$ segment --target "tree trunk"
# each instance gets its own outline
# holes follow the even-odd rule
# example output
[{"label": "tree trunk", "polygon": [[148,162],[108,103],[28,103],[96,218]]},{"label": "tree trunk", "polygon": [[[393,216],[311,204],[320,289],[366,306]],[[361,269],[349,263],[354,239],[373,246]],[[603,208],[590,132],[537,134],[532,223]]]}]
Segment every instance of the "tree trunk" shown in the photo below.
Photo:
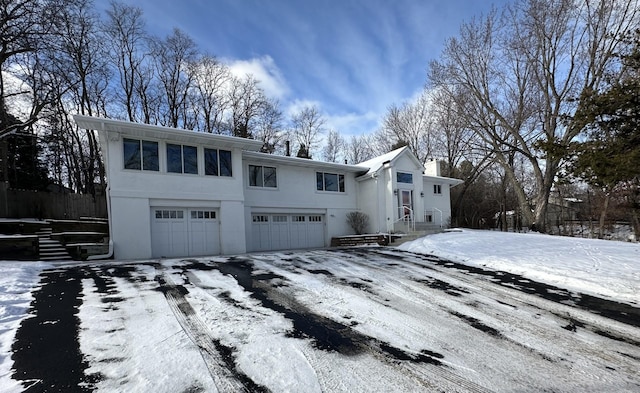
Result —
[{"label": "tree trunk", "polygon": [[605,222],[606,217],[610,199],[610,193],[607,192],[605,195],[604,203],[601,214],[600,215],[599,225],[598,238],[601,239],[603,238]]}]

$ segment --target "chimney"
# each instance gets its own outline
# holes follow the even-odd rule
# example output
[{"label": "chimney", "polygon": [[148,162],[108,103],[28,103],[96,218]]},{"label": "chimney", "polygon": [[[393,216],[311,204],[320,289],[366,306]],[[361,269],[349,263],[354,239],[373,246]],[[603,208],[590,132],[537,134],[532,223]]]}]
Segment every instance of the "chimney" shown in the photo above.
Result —
[{"label": "chimney", "polygon": [[290,141],[285,141],[285,154],[286,156],[290,156]]},{"label": "chimney", "polygon": [[435,159],[431,159],[424,164],[425,170],[425,175],[434,176],[441,176],[440,163],[440,161]]}]

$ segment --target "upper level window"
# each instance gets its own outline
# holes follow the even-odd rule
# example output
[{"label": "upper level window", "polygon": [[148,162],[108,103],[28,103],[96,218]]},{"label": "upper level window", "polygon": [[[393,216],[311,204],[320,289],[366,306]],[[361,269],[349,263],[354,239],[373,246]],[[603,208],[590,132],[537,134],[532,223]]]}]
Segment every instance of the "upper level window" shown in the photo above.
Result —
[{"label": "upper level window", "polygon": [[205,175],[216,176],[232,176],[232,166],[231,151],[205,148],[204,151],[205,171]]},{"label": "upper level window", "polygon": [[198,174],[197,152],[197,148],[193,146],[167,144],[167,172],[176,173]]},{"label": "upper level window", "polygon": [[158,147],[158,143],[156,142],[133,139],[123,138],[124,162],[124,169],[159,171]]},{"label": "upper level window", "polygon": [[277,183],[276,168],[274,167],[251,165],[249,165],[249,185],[255,187],[264,187],[277,188]]},{"label": "upper level window", "polygon": [[411,184],[413,183],[412,174],[410,173],[397,172],[397,182],[400,183],[406,183]]},{"label": "upper level window", "polygon": [[345,192],[345,182],[344,175],[340,174],[320,172],[316,172],[317,188],[318,192],[319,191]]},{"label": "upper level window", "polygon": [[435,184],[433,188],[434,192],[434,194],[442,194],[442,189],[440,184]]}]

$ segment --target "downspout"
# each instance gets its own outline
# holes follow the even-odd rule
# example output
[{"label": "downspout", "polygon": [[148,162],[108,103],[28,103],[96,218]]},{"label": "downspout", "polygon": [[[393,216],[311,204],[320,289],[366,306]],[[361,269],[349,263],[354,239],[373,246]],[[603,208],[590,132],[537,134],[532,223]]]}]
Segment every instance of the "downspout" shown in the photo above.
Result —
[{"label": "downspout", "polygon": [[[110,181],[108,181],[105,193],[107,208],[108,231],[109,237],[108,250],[107,254],[97,255],[92,255],[87,257],[87,260],[110,259],[113,255],[113,245],[112,224],[110,189]],[[105,133],[106,145],[105,159],[107,166],[106,174],[108,179],[110,179],[109,172],[110,172],[109,157],[109,138],[106,131],[104,129],[104,123],[100,123],[102,124],[102,129]]]}]

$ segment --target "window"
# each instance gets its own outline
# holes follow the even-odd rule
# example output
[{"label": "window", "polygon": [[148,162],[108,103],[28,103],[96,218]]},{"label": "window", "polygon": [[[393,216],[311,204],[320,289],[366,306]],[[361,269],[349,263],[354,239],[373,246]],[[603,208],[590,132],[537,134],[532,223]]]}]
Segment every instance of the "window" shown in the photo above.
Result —
[{"label": "window", "polygon": [[124,160],[124,169],[155,171],[159,171],[158,146],[158,142],[145,141],[134,139],[123,138]]},{"label": "window", "polygon": [[193,210],[189,213],[191,214],[191,219],[216,219],[216,212],[214,211],[199,211]]},{"label": "window", "polygon": [[225,176],[229,177],[232,176],[232,168],[231,151],[204,148],[205,170],[205,175],[216,176]]},{"label": "window", "polygon": [[184,211],[182,210],[156,210],[155,213],[155,218],[158,219],[183,219],[184,217]]},{"label": "window", "polygon": [[295,222],[304,222],[306,221],[306,217],[303,215],[296,215],[292,216],[292,221]]},{"label": "window", "polygon": [[255,187],[264,187],[277,188],[277,183],[276,168],[274,167],[263,166],[249,165],[249,185]]},{"label": "window", "polygon": [[309,216],[309,221],[312,222],[322,222],[322,216],[318,215],[311,215],[313,216]]},{"label": "window", "polygon": [[275,222],[287,222],[287,216],[285,215],[276,215],[272,217],[272,221]]},{"label": "window", "polygon": [[197,148],[193,146],[187,146],[171,144],[167,144],[167,172],[176,173],[198,174],[197,152]]},{"label": "window", "polygon": [[412,174],[410,173],[397,172],[397,182],[400,183],[406,183],[411,184],[413,183]]},{"label": "window", "polygon": [[255,222],[269,222],[269,216],[265,215],[253,215],[252,217],[252,221]]},{"label": "window", "polygon": [[434,192],[434,194],[442,194],[442,192],[441,185],[437,184],[435,184],[433,188]]},{"label": "window", "polygon": [[328,173],[320,172],[316,172],[317,190],[320,191],[345,192],[345,184],[344,175],[340,174]]}]

